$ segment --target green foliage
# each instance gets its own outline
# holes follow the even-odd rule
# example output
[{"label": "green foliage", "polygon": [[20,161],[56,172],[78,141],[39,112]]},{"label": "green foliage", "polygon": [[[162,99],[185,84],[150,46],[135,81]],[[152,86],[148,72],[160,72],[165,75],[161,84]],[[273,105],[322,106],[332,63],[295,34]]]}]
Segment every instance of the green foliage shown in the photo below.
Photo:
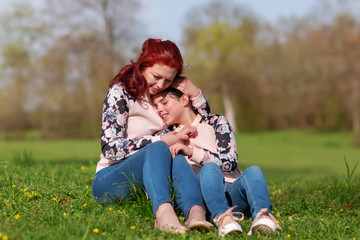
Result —
[{"label": "green foliage", "polygon": [[348,188],[352,188],[352,179],[355,171],[357,167],[358,163],[356,163],[356,164],[350,171],[350,167],[345,157],[344,157],[346,168],[346,176],[344,177],[345,179],[346,184]]}]

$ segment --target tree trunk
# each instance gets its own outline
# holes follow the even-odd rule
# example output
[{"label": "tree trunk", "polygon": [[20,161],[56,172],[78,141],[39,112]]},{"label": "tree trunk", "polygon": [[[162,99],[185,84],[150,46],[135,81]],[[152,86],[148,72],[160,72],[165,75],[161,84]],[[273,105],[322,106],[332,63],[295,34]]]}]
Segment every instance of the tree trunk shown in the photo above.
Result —
[{"label": "tree trunk", "polygon": [[225,82],[224,83],[222,90],[222,95],[225,112],[225,116],[229,122],[234,132],[237,132],[237,127],[236,123],[235,112],[234,107],[232,103],[228,89],[228,88]]}]

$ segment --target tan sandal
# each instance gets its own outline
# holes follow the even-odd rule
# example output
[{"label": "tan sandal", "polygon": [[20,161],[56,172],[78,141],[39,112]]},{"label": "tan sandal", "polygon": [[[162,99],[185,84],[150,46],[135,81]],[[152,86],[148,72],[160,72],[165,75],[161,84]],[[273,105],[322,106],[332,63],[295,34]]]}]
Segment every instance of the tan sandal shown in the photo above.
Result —
[{"label": "tan sandal", "polygon": [[192,230],[198,230],[202,231],[209,232],[211,228],[214,225],[209,222],[205,220],[196,219],[192,219],[190,222],[186,221],[185,226]]}]

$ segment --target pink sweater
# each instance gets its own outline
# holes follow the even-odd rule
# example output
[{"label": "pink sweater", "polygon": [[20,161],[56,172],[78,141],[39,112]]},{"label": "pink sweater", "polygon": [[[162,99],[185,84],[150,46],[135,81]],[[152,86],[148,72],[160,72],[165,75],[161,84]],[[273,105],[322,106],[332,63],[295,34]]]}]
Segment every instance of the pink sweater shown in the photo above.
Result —
[{"label": "pink sweater", "polygon": [[[216,142],[216,136],[214,128],[206,122],[202,121],[202,117],[199,113],[191,125],[197,128],[198,134],[196,138],[190,138],[190,144],[193,149],[193,154],[190,160],[188,157],[187,160],[191,166],[195,174],[199,172],[202,167],[201,163],[203,164],[210,160],[210,161],[214,161],[214,159],[208,159],[205,149],[213,153],[218,153],[218,148]],[[236,171],[228,172],[223,171],[224,176],[226,182],[233,182],[241,175],[241,171],[237,168],[234,170]],[[184,126],[181,125],[174,129],[174,130],[179,132]],[[220,165],[223,163],[219,160],[218,164]]]},{"label": "pink sweater", "polygon": [[[160,140],[160,136],[154,136],[155,133],[163,130],[167,127],[158,115],[156,110],[153,106],[149,96],[145,96],[143,100],[134,100],[125,90],[121,84],[115,84],[110,89],[104,101],[102,121],[101,138],[102,153],[96,168],[96,172],[97,172],[106,167],[122,161],[129,156],[133,154],[143,147],[149,144]],[[198,96],[192,99],[191,98],[193,106],[201,108],[206,104],[206,100],[201,93]]]}]

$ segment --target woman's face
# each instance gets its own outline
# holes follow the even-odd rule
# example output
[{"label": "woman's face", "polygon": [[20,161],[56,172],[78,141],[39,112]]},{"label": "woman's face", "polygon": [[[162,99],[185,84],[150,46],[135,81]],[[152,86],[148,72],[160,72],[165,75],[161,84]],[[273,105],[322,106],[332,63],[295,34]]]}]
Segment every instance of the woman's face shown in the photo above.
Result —
[{"label": "woman's face", "polygon": [[165,65],[154,64],[152,67],[149,67],[144,70],[143,74],[147,82],[148,86],[148,91],[150,95],[153,95],[165,89],[170,86],[175,77],[177,73],[177,72],[176,68],[171,68]]}]

